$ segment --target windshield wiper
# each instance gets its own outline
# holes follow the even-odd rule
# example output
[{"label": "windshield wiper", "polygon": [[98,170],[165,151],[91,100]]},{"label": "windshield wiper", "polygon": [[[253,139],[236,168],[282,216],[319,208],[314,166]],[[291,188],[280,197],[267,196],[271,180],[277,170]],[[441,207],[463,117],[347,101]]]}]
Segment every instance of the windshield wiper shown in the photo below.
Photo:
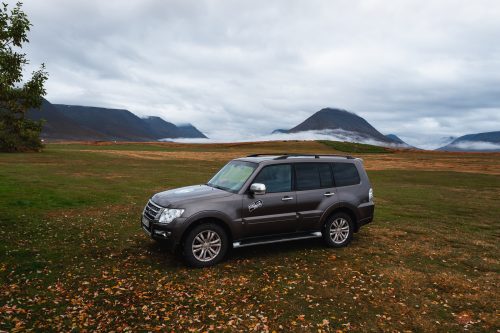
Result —
[{"label": "windshield wiper", "polygon": [[219,185],[208,183],[206,185],[211,187],[226,191],[229,191],[230,193],[230,189]]}]

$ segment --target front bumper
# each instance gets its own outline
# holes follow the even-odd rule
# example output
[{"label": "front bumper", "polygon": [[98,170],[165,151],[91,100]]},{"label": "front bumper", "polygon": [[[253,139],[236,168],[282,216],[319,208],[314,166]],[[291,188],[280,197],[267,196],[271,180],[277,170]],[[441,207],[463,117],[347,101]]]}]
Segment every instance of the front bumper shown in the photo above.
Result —
[{"label": "front bumper", "polygon": [[163,243],[168,244],[169,250],[174,251],[178,244],[180,240],[177,234],[175,226],[180,218],[177,219],[166,225],[165,224],[161,224],[154,220],[150,219],[144,215],[142,215],[140,224],[144,232],[151,238],[155,240],[161,241]]},{"label": "front bumper", "polygon": [[171,238],[171,231],[166,231],[159,229],[154,228],[150,226],[149,229],[145,224],[141,223],[142,228],[147,235],[154,239],[163,240],[167,240]]}]

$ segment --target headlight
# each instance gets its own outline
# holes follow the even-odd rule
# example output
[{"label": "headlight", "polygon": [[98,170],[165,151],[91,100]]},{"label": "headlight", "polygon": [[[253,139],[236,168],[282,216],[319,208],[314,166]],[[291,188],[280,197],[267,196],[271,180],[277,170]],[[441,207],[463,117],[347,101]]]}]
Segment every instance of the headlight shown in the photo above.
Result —
[{"label": "headlight", "polygon": [[180,217],[183,214],[184,210],[185,209],[164,209],[160,215],[159,219],[159,223],[164,223],[166,224],[171,222],[176,218]]},{"label": "headlight", "polygon": [[371,187],[369,190],[369,201],[373,201],[373,190]]}]

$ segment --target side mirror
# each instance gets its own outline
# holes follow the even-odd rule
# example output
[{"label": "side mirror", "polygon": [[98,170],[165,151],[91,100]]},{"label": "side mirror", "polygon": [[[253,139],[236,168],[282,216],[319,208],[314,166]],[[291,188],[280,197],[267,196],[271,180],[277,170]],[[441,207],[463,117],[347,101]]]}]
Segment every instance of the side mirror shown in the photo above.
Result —
[{"label": "side mirror", "polygon": [[266,193],[266,188],[265,184],[259,183],[252,183],[250,187],[250,192],[254,194],[255,195],[262,195]]}]

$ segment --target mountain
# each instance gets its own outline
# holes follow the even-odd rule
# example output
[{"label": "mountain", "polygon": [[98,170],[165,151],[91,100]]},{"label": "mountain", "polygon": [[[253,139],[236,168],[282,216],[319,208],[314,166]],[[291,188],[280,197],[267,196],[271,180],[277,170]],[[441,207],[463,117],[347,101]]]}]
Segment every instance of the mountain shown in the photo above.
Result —
[{"label": "mountain", "polygon": [[324,108],[314,114],[298,125],[289,130],[277,130],[272,133],[295,133],[309,131],[315,131],[325,135],[333,136],[342,141],[364,142],[368,142],[372,143],[377,142],[383,145],[398,144],[400,143],[384,135],[377,130],[363,118],[355,114],[342,109],[328,108]]},{"label": "mountain", "polygon": [[127,110],[119,109],[112,109],[96,107],[80,106],[58,104],[54,104],[63,114],[82,126],[96,131],[101,133],[110,140],[125,141],[149,141],[155,138],[154,133],[146,123],[140,118]]},{"label": "mountain", "polygon": [[386,137],[394,142],[401,144],[403,144],[408,145],[405,142],[396,135],[394,134],[389,134],[385,135]]},{"label": "mountain", "polygon": [[204,134],[191,124],[175,125],[162,119],[162,118],[155,116],[149,116],[151,117],[144,118],[143,121],[148,124],[151,129],[154,133],[155,137],[159,139],[168,138],[207,138]]},{"label": "mountain", "polygon": [[134,141],[152,141],[164,138],[207,138],[192,125],[177,126],[158,117],[140,118],[128,110],[58,104],[52,104],[44,99],[40,110],[28,110],[27,117],[34,120],[44,119],[45,123],[42,132],[42,138],[56,140],[73,140]]},{"label": "mountain", "polygon": [[178,127],[175,125],[162,119],[162,118],[155,116],[150,116],[141,120],[146,124],[147,124],[151,132],[154,137],[159,139],[164,138],[173,138],[177,137]]},{"label": "mountain", "polygon": [[288,130],[282,129],[275,129],[277,130],[273,130],[271,134],[277,134],[288,133]]},{"label": "mountain", "polygon": [[446,151],[455,151],[488,152],[500,152],[500,131],[495,131],[493,132],[488,132],[472,134],[465,135],[457,138],[447,145],[440,148],[437,150]]},{"label": "mountain", "polygon": [[396,135],[394,134],[387,134],[386,137],[394,143],[396,144],[397,148],[401,148],[416,149],[420,149],[415,147],[409,144],[404,141]]},{"label": "mountain", "polygon": [[436,146],[445,146],[449,144],[454,141],[454,140],[458,138],[455,136],[446,136],[439,138],[436,143]]},{"label": "mountain", "polygon": [[45,121],[41,135],[41,139],[55,139],[55,138],[63,140],[80,140],[85,137],[88,140],[104,140],[106,135],[85,127],[66,116],[47,100],[43,99],[42,105],[39,110],[31,109],[26,113],[27,118],[34,120],[44,119]]},{"label": "mountain", "polygon": [[207,138],[206,136],[195,127],[192,124],[188,123],[188,124],[177,125],[178,129],[177,134],[179,138]]}]

